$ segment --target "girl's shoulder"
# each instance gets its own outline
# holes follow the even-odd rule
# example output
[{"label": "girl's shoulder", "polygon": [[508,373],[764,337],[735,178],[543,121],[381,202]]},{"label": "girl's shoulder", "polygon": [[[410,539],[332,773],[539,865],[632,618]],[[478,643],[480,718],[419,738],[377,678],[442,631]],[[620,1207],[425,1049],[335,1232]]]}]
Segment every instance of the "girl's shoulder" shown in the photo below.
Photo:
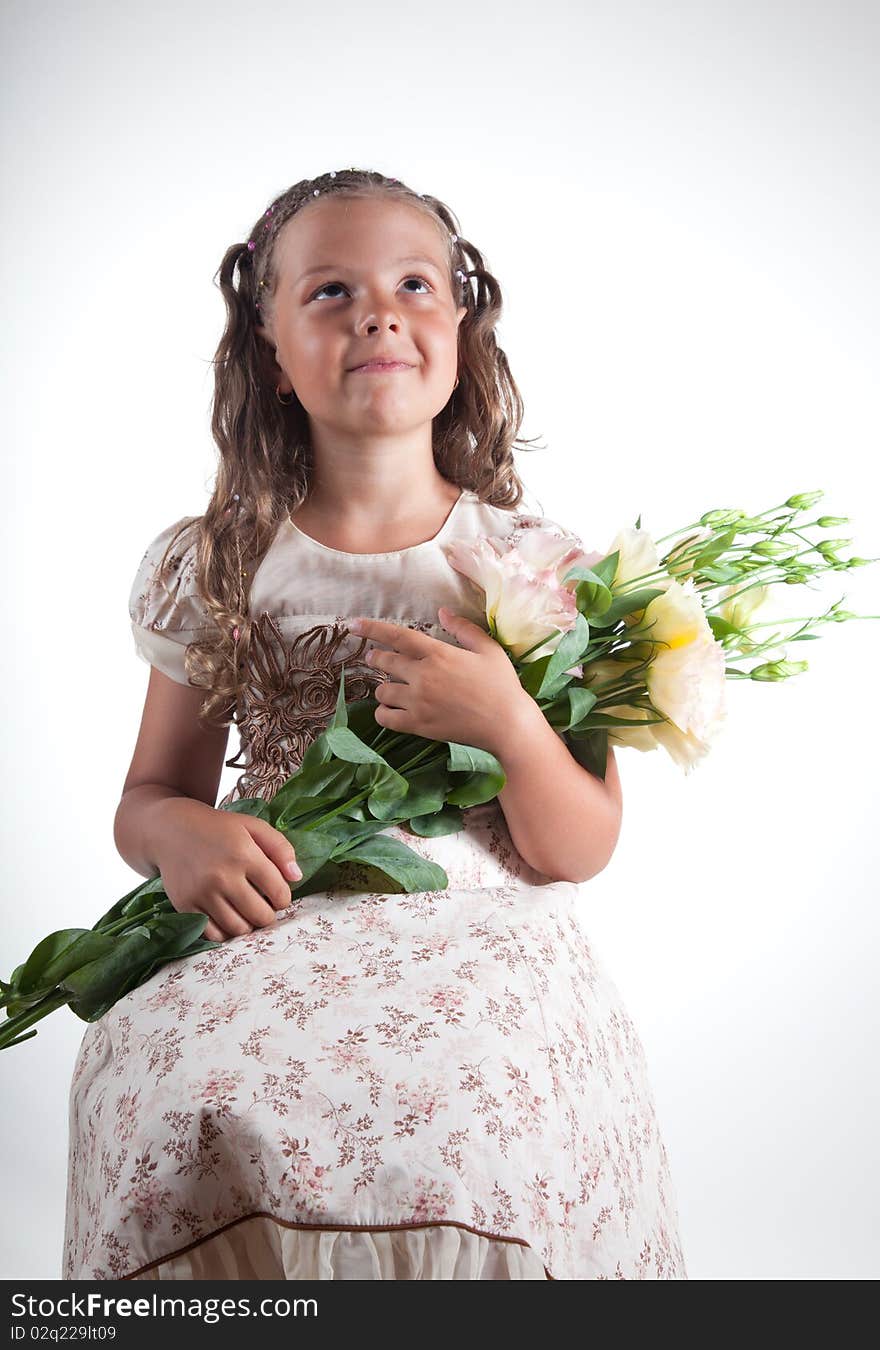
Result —
[{"label": "girl's shoulder", "polygon": [[503,536],[514,542],[528,531],[542,530],[582,545],[582,540],[579,533],[566,524],[545,514],[526,497],[513,507],[501,507],[482,501],[475,492],[469,492],[473,509],[485,535]]},{"label": "girl's shoulder", "polygon": [[184,670],[183,657],[185,646],[197,636],[210,630],[212,623],[209,613],[197,590],[196,579],[199,516],[184,516],[164,528],[149,541],[136,568],[129,592],[129,614],[136,649],[140,657],[182,683],[188,683]]}]

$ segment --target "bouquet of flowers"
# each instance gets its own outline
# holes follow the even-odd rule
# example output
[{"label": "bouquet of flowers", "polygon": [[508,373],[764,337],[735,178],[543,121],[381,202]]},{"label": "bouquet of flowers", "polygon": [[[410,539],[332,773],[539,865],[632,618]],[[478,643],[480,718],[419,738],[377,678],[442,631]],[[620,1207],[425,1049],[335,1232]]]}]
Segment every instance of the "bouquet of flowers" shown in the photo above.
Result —
[{"label": "bouquet of flowers", "polygon": [[[514,542],[502,537],[455,542],[446,549],[449,562],[475,586],[490,635],[506,652],[522,685],[583,767],[604,779],[609,742],[646,751],[661,747],[688,774],[707,753],[726,715],[726,680],[780,681],[807,670],[808,662],[789,660],[782,643],[816,640],[812,628],[862,617],[841,608],[845,595],[818,616],[757,620],[775,586],[801,584],[827,570],[846,571],[878,560],[838,556],[851,539],[809,540],[806,529],[845,526],[848,518],[822,515],[810,523],[794,522],[824,495],[819,491],[790,496],[781,506],[751,516],[740,510],[709,510],[698,521],[656,541],[637,524],[619,531],[607,553],[585,552],[576,538],[538,520]],[[343,883],[352,864],[368,867],[390,887],[412,892],[446,887],[446,872],[382,831],[402,823],[419,836],[437,836],[463,829],[462,810],[494,799],[506,783],[500,760],[481,748],[399,733],[376,723],[374,698],[346,703],[343,669],[334,717],[305,753],[300,767],[270,800],[245,798],[219,808],[261,816],[291,841],[303,876],[291,889],[300,897]],[[36,1035],[32,1025],[65,1003],[85,1022],[93,1022],[167,963],[221,945],[203,938],[207,915],[175,911],[159,875],[141,883],[106,912],[91,929],[64,929],[46,936],[0,988],[7,1019],[0,1026],[0,1050]],[[777,630],[786,624],[801,625],[786,637]],[[675,541],[661,557],[659,544]]]}]

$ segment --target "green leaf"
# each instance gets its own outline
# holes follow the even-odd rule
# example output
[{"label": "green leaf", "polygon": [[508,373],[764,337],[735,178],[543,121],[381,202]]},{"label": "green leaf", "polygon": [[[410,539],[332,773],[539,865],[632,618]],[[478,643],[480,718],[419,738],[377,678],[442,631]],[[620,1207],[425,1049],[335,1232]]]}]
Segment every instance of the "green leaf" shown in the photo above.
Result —
[{"label": "green leaf", "polygon": [[610,590],[618,567],[620,552],[617,550],[587,567],[579,564],[568,571],[563,579],[565,583],[574,578],[583,578],[591,581],[599,586]]},{"label": "green leaf", "polygon": [[447,768],[450,773],[461,775],[461,781],[455,784],[447,794],[447,800],[450,804],[465,808],[483,803],[496,797],[506,783],[506,776],[498,759],[488,751],[480,748],[450,742]]},{"label": "green leaf", "polygon": [[296,899],[326,891],[335,889],[340,881],[341,873],[339,865],[329,860],[310,877],[297,884],[296,889]]},{"label": "green leaf", "polygon": [[548,705],[542,705],[542,711],[549,724],[558,732],[563,732],[583,721],[597,701],[597,695],[592,691],[577,684],[570,684],[558,698]]},{"label": "green leaf", "polygon": [[345,852],[351,846],[365,839],[371,838],[388,828],[388,822],[369,818],[363,822],[344,820],[338,816],[332,823],[337,842],[333,857]]},{"label": "green leaf", "polygon": [[605,728],[613,726],[642,726],[668,721],[661,713],[654,717],[648,716],[630,717],[624,718],[605,713],[598,713],[594,712],[589,714],[587,718],[571,728],[565,733],[567,737],[578,739],[589,735],[598,728]]},{"label": "green leaf", "polygon": [[17,996],[43,997],[58,985],[67,974],[91,962],[112,948],[115,938],[87,929],[67,929],[51,933],[38,944],[20,971],[15,991]]},{"label": "green leaf", "polygon": [[339,727],[344,727],[348,725],[348,711],[345,693],[345,667],[343,663],[335,710],[333,718],[330,725],[334,728]]},{"label": "green leaf", "polygon": [[583,615],[578,612],[574,628],[564,634],[552,655],[539,690],[539,695],[550,689],[555,683],[572,678],[564,673],[579,663],[590,642],[590,627]]},{"label": "green leaf", "polygon": [[537,700],[540,691],[544,684],[545,675],[552,658],[552,653],[548,653],[536,660],[527,662],[518,669],[519,682],[524,690]]},{"label": "green leaf", "polygon": [[444,805],[449,787],[449,775],[444,764],[425,764],[408,772],[408,791],[403,797],[391,798],[373,792],[368,800],[369,809],[378,820],[399,822],[405,819],[441,811]]},{"label": "green leaf", "polygon": [[570,740],[566,734],[564,738],[574,758],[593,775],[599,778],[604,782],[607,768],[607,755],[608,735],[607,730],[598,730],[591,733],[586,737]]},{"label": "green leaf", "polygon": [[704,572],[706,568],[712,565],[735,541],[738,531],[734,528],[712,540],[708,541],[705,545],[693,558],[689,567],[694,571]]},{"label": "green leaf", "polygon": [[312,766],[301,770],[284,784],[274,796],[271,804],[273,816],[271,823],[278,829],[284,829],[311,813],[322,808],[328,809],[334,807],[356,792],[356,766],[330,759],[324,765]]},{"label": "green leaf", "polygon": [[122,984],[116,1001],[144,983],[169,962],[193,954],[193,949],[200,950],[206,947],[215,947],[223,943],[199,942],[208,921],[208,916],[202,913],[180,912],[174,911],[170,914],[157,917],[151,924],[151,938],[153,958],[143,969],[135,968],[131,973],[131,977]]},{"label": "green leaf", "polygon": [[719,563],[712,565],[704,565],[701,569],[701,575],[706,579],[721,584],[733,584],[743,579],[742,565],[735,563]]},{"label": "green leaf", "polygon": [[506,782],[506,776],[502,771],[497,774],[474,774],[463,784],[450,790],[447,797],[448,803],[464,808],[480,805],[493,799],[499,794]]},{"label": "green leaf", "polygon": [[[597,566],[593,568],[578,566],[571,569],[563,579],[564,585],[575,579],[578,583],[574,591],[577,608],[587,621],[595,625],[606,614],[612,603],[613,595],[611,588],[613,570],[605,568],[605,572],[611,571],[609,581],[605,581]],[[615,552],[613,559],[619,557]]]},{"label": "green leaf", "polygon": [[294,848],[298,865],[303,874],[303,878],[292,886],[292,890],[303,894],[302,887],[334,854],[340,846],[340,841],[346,842],[345,822],[336,822],[330,821],[320,831],[297,827],[284,829],[281,831]]},{"label": "green leaf", "polygon": [[223,805],[217,809],[250,816],[270,821],[271,814],[270,803],[260,797],[248,797],[239,799]]},{"label": "green leaf", "polygon": [[[167,908],[172,909],[171,903],[164,889],[164,883],[161,875],[149,881],[149,888],[129,900],[123,908],[122,917],[132,920],[150,911],[158,905],[164,904]],[[102,925],[100,931],[108,925]]]},{"label": "green leaf", "polygon": [[347,727],[327,728],[323,734],[332,753],[341,760],[355,764],[372,763],[389,768],[383,757],[364,742]]},{"label": "green leaf", "polygon": [[451,806],[445,806],[441,811],[411,818],[408,822],[409,828],[416,834],[422,837],[436,837],[459,832],[464,829],[464,822],[461,809]]},{"label": "green leaf", "polygon": [[448,742],[449,752],[447,763],[450,772],[463,773],[471,772],[503,774],[499,760],[490,752],[484,749],[453,742]]},{"label": "green leaf", "polygon": [[396,823],[412,816],[442,809],[449,786],[449,777],[446,765],[442,763],[426,763],[407,771],[407,777],[397,776],[406,786],[406,792],[396,791],[396,781],[392,779],[378,783],[367,799],[366,804],[372,817],[388,823]]},{"label": "green leaf", "polygon": [[401,842],[387,835],[378,835],[357,845],[343,857],[337,860],[340,864],[358,862],[377,868],[386,876],[399,883],[408,892],[443,889],[448,886],[448,877],[443,868],[421,857]]},{"label": "green leaf", "polygon": [[610,608],[602,618],[601,623],[594,625],[603,629],[612,627],[625,617],[645,609],[653,599],[666,593],[663,588],[643,588],[629,593],[616,595]]},{"label": "green leaf", "polygon": [[571,711],[568,727],[578,724],[586,716],[597,701],[597,695],[591,690],[579,685],[572,685],[565,691]]},{"label": "green leaf", "polygon": [[719,615],[709,613],[706,616],[707,622],[716,640],[721,641],[728,637],[738,637],[740,630]]},{"label": "green leaf", "polygon": [[380,737],[387,733],[387,729],[376,722],[374,714],[378,704],[377,700],[371,696],[362,699],[352,701],[346,705],[347,715],[346,725],[364,743],[372,746]]},{"label": "green leaf", "polygon": [[37,1035],[37,1029],[36,1028],[25,1032],[13,1039],[3,1043],[3,1048],[9,1048],[33,1037]]},{"label": "green leaf", "polygon": [[74,1014],[89,1023],[97,1020],[131,990],[143,983],[160,967],[181,955],[203,932],[208,920],[205,914],[173,911],[150,921],[149,929],[145,926],[110,939],[113,948],[89,964],[73,971],[58,983],[58,989],[71,995],[69,1005]]},{"label": "green leaf", "polygon": [[132,978],[154,959],[156,954],[149,938],[138,933],[120,935],[112,940],[112,948],[99,958],[69,973],[59,984],[59,990],[70,994],[69,1005],[74,1013],[85,1021],[95,1021],[114,1004],[131,985]]},{"label": "green leaf", "polygon": [[152,896],[159,892],[164,893],[161,875],[157,875],[141,882],[108,910],[95,924],[92,932],[128,915],[129,907],[134,906],[141,896]]}]

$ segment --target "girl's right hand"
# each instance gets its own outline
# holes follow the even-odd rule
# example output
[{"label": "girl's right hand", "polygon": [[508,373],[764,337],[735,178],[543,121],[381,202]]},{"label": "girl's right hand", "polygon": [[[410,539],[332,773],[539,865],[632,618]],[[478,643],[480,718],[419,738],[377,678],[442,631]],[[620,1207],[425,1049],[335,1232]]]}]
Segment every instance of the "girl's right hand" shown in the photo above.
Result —
[{"label": "girl's right hand", "polygon": [[174,797],[159,803],[161,840],[156,852],[164,889],[176,911],[204,913],[210,917],[202,936],[213,942],[252,932],[255,926],[268,926],[291,902],[291,886],[297,882],[285,876],[284,868],[295,859],[295,850],[285,836],[266,821],[253,816],[216,809],[197,799]]}]

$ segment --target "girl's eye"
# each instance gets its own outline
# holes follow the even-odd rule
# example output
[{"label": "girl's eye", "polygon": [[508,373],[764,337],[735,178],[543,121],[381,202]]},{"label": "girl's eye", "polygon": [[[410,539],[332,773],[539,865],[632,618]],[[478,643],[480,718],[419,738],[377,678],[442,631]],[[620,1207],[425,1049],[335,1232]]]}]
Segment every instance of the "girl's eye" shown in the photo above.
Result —
[{"label": "girl's eye", "polygon": [[[332,287],[338,287],[345,289],[341,283],[333,282],[326,283],[310,298],[313,300],[324,291]],[[415,276],[405,278],[405,281],[418,281],[430,291],[430,286],[422,277]]]}]

